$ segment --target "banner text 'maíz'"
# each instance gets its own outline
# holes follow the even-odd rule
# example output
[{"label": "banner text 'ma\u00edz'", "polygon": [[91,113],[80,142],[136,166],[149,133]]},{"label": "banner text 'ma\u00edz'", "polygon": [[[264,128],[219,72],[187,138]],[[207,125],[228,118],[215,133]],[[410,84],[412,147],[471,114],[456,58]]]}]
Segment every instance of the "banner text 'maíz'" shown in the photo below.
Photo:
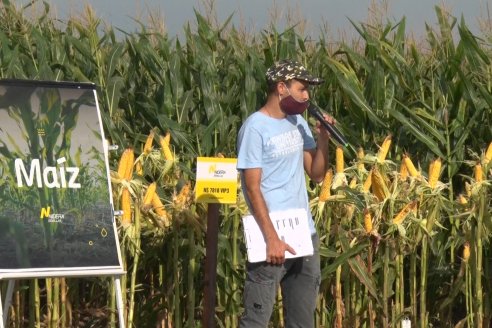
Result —
[{"label": "banner text 'ma\u00edz'", "polygon": [[32,186],[35,181],[38,188],[45,186],[48,188],[68,188],[77,189],[81,187],[80,183],[77,182],[77,178],[79,173],[79,167],[66,167],[62,164],[67,160],[63,157],[57,160],[58,167],[54,166],[47,166],[41,171],[40,159],[33,159],[31,162],[29,173],[27,171],[22,159],[18,158],[14,162],[17,181],[17,187],[23,187],[25,181],[26,186]]}]

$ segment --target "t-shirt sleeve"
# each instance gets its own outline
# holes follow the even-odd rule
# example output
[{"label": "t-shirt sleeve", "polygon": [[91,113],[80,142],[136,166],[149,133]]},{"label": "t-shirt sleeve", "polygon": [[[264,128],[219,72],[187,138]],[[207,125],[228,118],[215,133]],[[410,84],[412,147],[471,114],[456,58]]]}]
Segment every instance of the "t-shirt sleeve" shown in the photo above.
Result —
[{"label": "t-shirt sleeve", "polygon": [[250,126],[245,126],[240,132],[238,136],[238,157],[237,168],[240,169],[257,168],[262,166],[262,138],[261,134],[257,130]]},{"label": "t-shirt sleeve", "polygon": [[307,122],[305,121],[303,122],[304,130],[303,128],[304,133],[302,133],[304,145],[302,149],[307,150],[316,148],[316,142],[311,131]]}]

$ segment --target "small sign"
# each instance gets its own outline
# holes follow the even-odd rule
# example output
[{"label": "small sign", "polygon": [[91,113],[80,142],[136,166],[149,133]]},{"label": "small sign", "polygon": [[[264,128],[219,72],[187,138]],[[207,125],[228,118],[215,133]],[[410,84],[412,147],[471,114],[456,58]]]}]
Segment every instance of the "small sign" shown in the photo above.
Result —
[{"label": "small sign", "polygon": [[236,164],[237,166],[237,159],[233,158],[223,158],[197,157],[197,171],[195,193],[197,202],[208,203],[233,204],[237,202],[237,193],[238,181]]}]

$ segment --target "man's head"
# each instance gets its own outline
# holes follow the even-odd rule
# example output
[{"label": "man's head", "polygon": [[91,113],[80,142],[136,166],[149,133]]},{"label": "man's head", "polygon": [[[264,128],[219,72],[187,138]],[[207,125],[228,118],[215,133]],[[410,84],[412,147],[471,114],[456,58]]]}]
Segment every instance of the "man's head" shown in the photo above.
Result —
[{"label": "man's head", "polygon": [[318,85],[324,82],[322,78],[315,77],[308,72],[305,67],[298,62],[291,60],[285,59],[277,62],[268,69],[266,73],[266,78],[267,82],[270,87],[275,85],[279,82],[288,82],[293,79],[305,82],[311,85]]}]

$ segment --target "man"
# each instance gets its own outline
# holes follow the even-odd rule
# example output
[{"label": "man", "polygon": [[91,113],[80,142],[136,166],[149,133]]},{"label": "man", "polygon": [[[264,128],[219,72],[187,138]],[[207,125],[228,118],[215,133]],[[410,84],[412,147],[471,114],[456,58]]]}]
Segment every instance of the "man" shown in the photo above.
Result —
[{"label": "man", "polygon": [[[247,276],[244,289],[244,303],[245,311],[240,322],[240,327],[267,327],[275,302],[277,287],[281,286],[285,327],[314,327],[314,313],[320,280],[319,241],[310,211],[304,171],[314,181],[321,182],[324,176],[328,158],[329,133],[317,123],[316,128],[318,135],[317,145],[306,121],[301,114],[307,109],[309,102],[309,86],[323,83],[322,79],[314,77],[298,62],[290,60],[281,60],[267,70],[266,76],[268,87],[268,93],[266,103],[245,121],[238,135],[238,169],[240,173],[243,192],[250,211],[261,230],[266,244],[266,261],[255,263],[247,262]],[[312,256],[298,257],[285,259],[285,251],[295,255],[295,250],[277,235],[270,217],[272,212],[298,208],[305,209],[312,237],[314,252]],[[334,124],[333,118],[324,116],[328,123]]]}]

